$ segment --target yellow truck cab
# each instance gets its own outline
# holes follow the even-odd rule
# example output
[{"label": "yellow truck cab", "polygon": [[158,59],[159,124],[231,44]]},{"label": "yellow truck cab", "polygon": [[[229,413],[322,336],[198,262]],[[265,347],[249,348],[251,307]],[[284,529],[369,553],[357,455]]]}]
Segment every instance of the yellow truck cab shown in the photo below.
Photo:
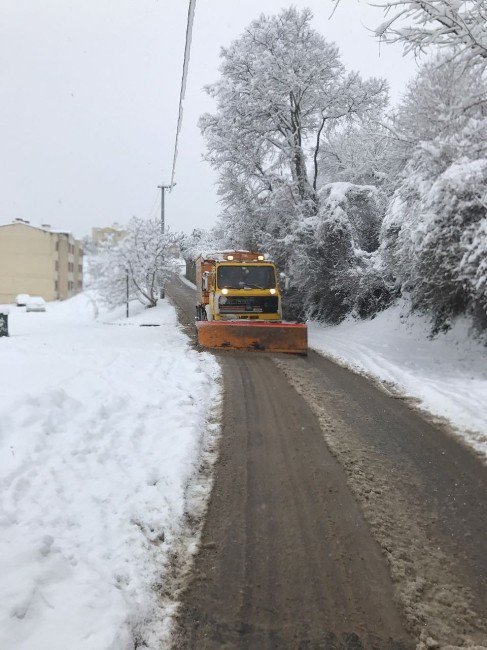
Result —
[{"label": "yellow truck cab", "polygon": [[276,267],[272,261],[266,260],[264,254],[247,251],[225,251],[199,257],[196,261],[196,280],[198,296],[196,311],[196,320],[251,320],[280,321],[282,317],[282,307]]}]

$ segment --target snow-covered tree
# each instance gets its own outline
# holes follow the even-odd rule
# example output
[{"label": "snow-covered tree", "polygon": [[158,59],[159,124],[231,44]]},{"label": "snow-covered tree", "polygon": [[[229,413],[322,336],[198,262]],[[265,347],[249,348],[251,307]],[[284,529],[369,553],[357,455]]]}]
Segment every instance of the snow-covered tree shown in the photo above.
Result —
[{"label": "snow-covered tree", "polygon": [[97,253],[93,258],[90,267],[94,287],[109,306],[114,307],[125,302],[128,279],[130,299],[135,298],[148,307],[156,306],[160,291],[172,270],[170,247],[179,241],[182,236],[166,231],[163,235],[159,219],[144,220],[133,216],[126,229],[126,236],[119,242],[109,239],[100,246]]},{"label": "snow-covered tree", "polygon": [[436,140],[448,143],[451,148],[451,156],[468,156],[472,158],[483,156],[487,153],[487,81],[473,69],[467,68],[460,62],[450,60],[444,57],[436,56],[421,67],[417,75],[409,84],[405,95],[393,123],[398,140],[405,144],[409,156],[416,146]]},{"label": "snow-covered tree", "polygon": [[376,79],[364,81],[355,73],[346,73],[335,45],[329,43],[311,27],[312,13],[308,10],[298,11],[292,7],[275,16],[262,16],[248,27],[242,36],[221,52],[221,79],[206,89],[217,101],[217,112],[213,115],[205,114],[199,122],[207,141],[207,158],[220,174],[220,192],[225,206],[241,205],[258,207],[261,200],[285,185],[289,201],[297,212],[311,214],[317,210],[317,187],[322,139],[328,129],[340,122],[380,111],[387,100],[386,83]]}]

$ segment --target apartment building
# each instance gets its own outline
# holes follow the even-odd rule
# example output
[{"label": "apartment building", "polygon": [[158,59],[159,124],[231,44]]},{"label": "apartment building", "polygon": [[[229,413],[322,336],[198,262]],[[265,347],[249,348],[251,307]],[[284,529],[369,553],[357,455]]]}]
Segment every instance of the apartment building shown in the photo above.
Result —
[{"label": "apartment building", "polygon": [[52,230],[47,223],[39,227],[32,225],[27,220],[17,219],[11,223],[0,225],[0,303],[12,303],[19,292],[42,296],[47,301],[68,298],[83,290],[83,252],[79,243],[70,233]]},{"label": "apartment building", "polygon": [[106,242],[110,241],[117,244],[128,234],[118,223],[114,223],[112,226],[102,227],[96,227],[92,228],[92,239],[95,245],[97,246]]}]

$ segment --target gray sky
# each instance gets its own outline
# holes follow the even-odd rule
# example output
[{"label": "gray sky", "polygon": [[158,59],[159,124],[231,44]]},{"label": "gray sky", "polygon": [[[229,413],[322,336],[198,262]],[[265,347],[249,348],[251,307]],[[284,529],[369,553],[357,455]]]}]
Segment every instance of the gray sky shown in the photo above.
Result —
[{"label": "gray sky", "polygon": [[[18,217],[71,230],[79,237],[89,232],[92,226],[110,225],[114,221],[125,222],[133,215],[144,217],[159,213],[157,185],[170,180],[187,12],[187,0],[0,0],[0,221]],[[215,189],[215,175],[202,158],[204,145],[196,123],[202,112],[213,110],[212,102],[201,90],[218,77],[219,48],[237,37],[251,20],[261,13],[275,13],[288,4],[282,0],[197,0],[191,58],[175,186],[166,203],[166,219],[171,228],[189,231],[195,227],[209,227],[219,211]],[[343,0],[330,21],[331,0],[310,0],[291,3],[314,10],[314,25],[325,37],[338,43],[345,64],[367,76],[383,76],[389,80],[393,100],[397,100],[416,68],[413,59],[403,59],[400,47],[379,45],[367,29],[382,22],[382,10],[368,6],[364,0]]]}]

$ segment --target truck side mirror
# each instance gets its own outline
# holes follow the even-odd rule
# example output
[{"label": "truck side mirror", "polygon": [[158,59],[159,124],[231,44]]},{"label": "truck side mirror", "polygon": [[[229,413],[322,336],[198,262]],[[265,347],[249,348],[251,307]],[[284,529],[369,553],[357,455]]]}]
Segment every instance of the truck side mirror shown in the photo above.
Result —
[{"label": "truck side mirror", "polygon": [[208,291],[209,287],[208,277],[208,273],[206,272],[205,272],[202,277],[202,290],[206,292]]},{"label": "truck side mirror", "polygon": [[284,288],[285,291],[289,290],[290,282],[290,280],[288,276],[283,272],[282,271],[279,275],[280,283],[281,288]]}]

